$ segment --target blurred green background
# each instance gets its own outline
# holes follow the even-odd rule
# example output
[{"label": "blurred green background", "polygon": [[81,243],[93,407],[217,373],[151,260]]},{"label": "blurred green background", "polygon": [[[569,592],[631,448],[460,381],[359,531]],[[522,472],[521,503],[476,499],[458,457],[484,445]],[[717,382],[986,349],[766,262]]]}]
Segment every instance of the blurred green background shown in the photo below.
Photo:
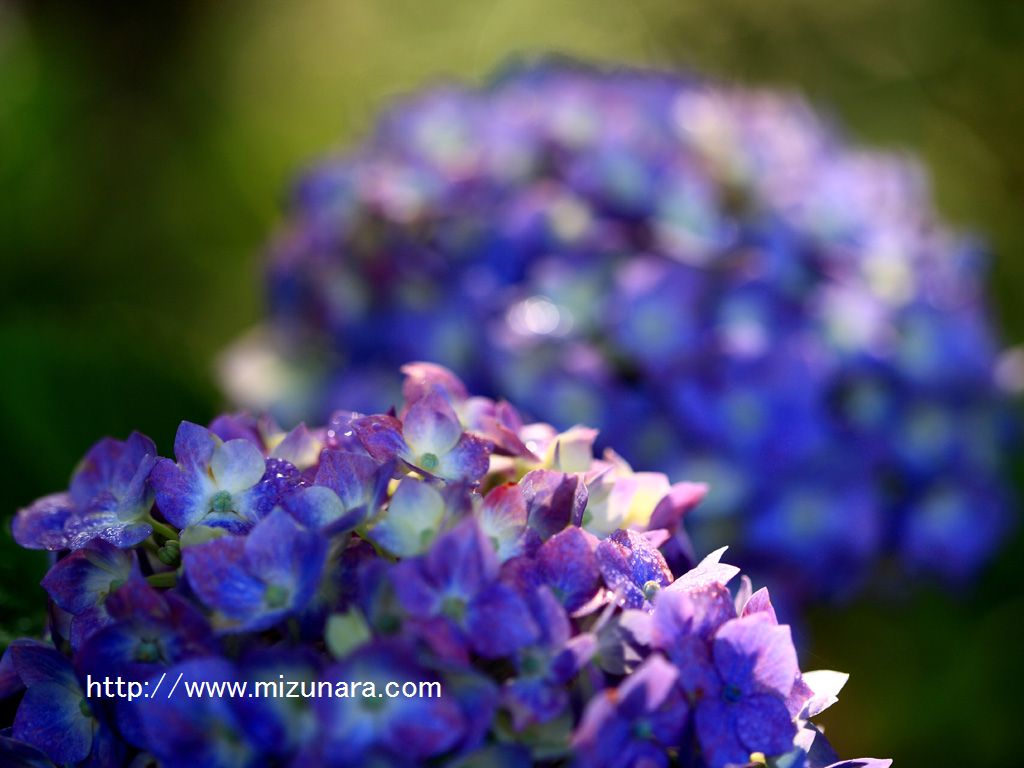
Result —
[{"label": "blurred green background", "polygon": [[[742,81],[798,89],[841,119],[860,142],[918,151],[933,170],[938,204],[949,220],[986,236],[995,254],[991,284],[997,314],[1009,344],[1024,341],[1024,6],[1015,0],[854,0],[829,4],[813,0],[635,0],[631,3],[561,0],[426,3],[403,0],[369,3],[316,0],[131,4],[0,0],[0,469],[0,517],[65,484],[74,463],[98,436],[141,429],[168,451],[178,420],[207,420],[221,405],[210,370],[214,354],[258,318],[260,310],[259,252],[294,172],[332,146],[359,138],[388,99],[443,76],[478,80],[511,53],[551,50],[608,60],[689,68]],[[894,756],[899,766],[1016,764],[1024,662],[1016,646],[1024,599],[1018,571],[1024,552],[1019,535],[980,583],[959,595],[929,588],[898,604],[862,603],[840,613],[822,608],[812,615],[803,666],[841,668],[854,675],[841,703],[826,718],[830,736],[845,755]],[[5,524],[0,539],[0,645],[41,626],[43,556],[16,549]]]}]

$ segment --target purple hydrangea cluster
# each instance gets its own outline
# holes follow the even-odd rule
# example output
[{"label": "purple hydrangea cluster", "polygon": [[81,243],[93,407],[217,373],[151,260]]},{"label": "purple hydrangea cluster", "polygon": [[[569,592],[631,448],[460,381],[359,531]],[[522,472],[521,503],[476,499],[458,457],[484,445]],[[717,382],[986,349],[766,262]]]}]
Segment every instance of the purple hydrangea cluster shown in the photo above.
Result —
[{"label": "purple hydrangea cluster", "polygon": [[907,571],[965,579],[992,553],[1006,528],[1007,507],[998,459],[1007,424],[993,373],[999,351],[985,310],[982,258],[975,243],[946,229],[931,208],[926,180],[917,165],[902,157],[851,148],[799,99],[775,93],[734,89],[692,78],[550,60],[509,69],[482,88],[440,87],[413,96],[386,113],[369,140],[349,153],[327,159],[301,178],[269,265],[269,325],[224,356],[227,388],[246,407],[279,407],[283,419],[325,413],[339,401],[368,409],[389,407],[398,383],[392,371],[406,359],[429,359],[455,370],[474,391],[511,398],[533,417],[558,425],[591,424],[632,463],[709,482],[715,490],[692,520],[691,532],[702,552],[728,540],[744,565],[807,598],[853,590],[882,558],[896,558]]},{"label": "purple hydrangea cluster", "polygon": [[[687,768],[738,766],[889,766],[888,760],[840,762],[811,720],[834,701],[847,676],[828,671],[801,673],[788,626],[779,624],[766,590],[753,592],[746,576],[729,592],[739,569],[721,562],[721,549],[694,566],[681,520],[705,496],[705,485],[669,482],[661,473],[636,472],[612,451],[593,458],[594,429],[525,424],[510,404],[469,395],[460,380],[438,365],[406,365],[403,408],[384,414],[335,413],[326,428],[280,431],[270,419],[227,414],[205,427],[183,421],[170,458],[141,436],[99,442],[81,461],[68,491],[45,497],[17,514],[12,529],[20,545],[53,552],[54,562],[42,583],[49,596],[49,640],[16,640],[0,661],[0,696],[17,714],[0,736],[0,764],[23,766],[242,768],[249,766],[676,766]],[[239,682],[292,683],[285,696],[192,695],[196,685]],[[390,683],[437,685],[437,696],[385,697]],[[99,680],[136,684],[134,698],[92,688]]]}]

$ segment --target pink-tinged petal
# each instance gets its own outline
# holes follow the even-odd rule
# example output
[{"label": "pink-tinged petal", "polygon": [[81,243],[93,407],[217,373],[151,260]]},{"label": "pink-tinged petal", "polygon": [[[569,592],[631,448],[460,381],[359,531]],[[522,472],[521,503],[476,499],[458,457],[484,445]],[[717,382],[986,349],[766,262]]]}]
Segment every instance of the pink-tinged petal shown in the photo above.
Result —
[{"label": "pink-tinged petal", "polygon": [[761,613],[767,616],[773,624],[778,624],[777,616],[774,608],[771,602],[770,596],[767,588],[761,588],[748,599],[745,604],[740,615],[747,616],[757,613]]},{"label": "pink-tinged petal", "polygon": [[214,452],[210,462],[210,470],[219,489],[234,493],[245,491],[258,483],[266,470],[266,461],[260,451],[249,440],[237,439],[219,445]]},{"label": "pink-tinged petal", "polygon": [[349,425],[354,432],[360,443],[371,456],[379,461],[392,460],[396,457],[405,453],[408,447],[403,437],[402,424],[397,418],[387,415],[375,415],[356,418],[351,421]]},{"label": "pink-tinged petal", "polygon": [[468,398],[468,393],[464,385],[451,371],[444,367],[431,362],[414,362],[402,366],[400,370],[406,377],[403,383],[402,394],[407,404],[411,405],[417,401],[424,398],[438,387],[442,389],[449,400],[455,403],[462,402]]},{"label": "pink-tinged petal", "polygon": [[785,625],[773,625],[765,614],[754,614],[727,622],[718,630],[713,643],[713,653],[716,667],[725,683],[733,685],[745,693],[773,693],[784,700],[790,693],[799,673],[797,659],[789,627]]},{"label": "pink-tinged petal", "polygon": [[797,676],[792,689],[786,699],[786,705],[791,717],[795,719],[799,716],[804,706],[814,694],[813,690],[804,682],[802,674]]},{"label": "pink-tinged petal", "polygon": [[693,569],[684,574],[666,589],[676,591],[686,591],[693,588],[697,588],[713,583],[726,584],[739,573],[740,569],[734,566],[721,563],[720,559],[728,547],[723,547],[708,555]]},{"label": "pink-tinged petal", "polygon": [[62,492],[48,495],[37,500],[29,506],[18,511],[12,522],[12,534],[16,542],[24,548],[57,551],[67,548],[67,537],[64,531],[65,525],[72,513],[73,503],[70,494]]},{"label": "pink-tinged petal", "polygon": [[317,464],[324,445],[323,441],[318,434],[308,429],[305,424],[301,423],[284,437],[282,441],[271,451],[271,456],[285,460],[301,470],[305,470]]},{"label": "pink-tinged petal", "polygon": [[[463,431],[457,415],[448,400],[438,391],[432,391],[411,405],[403,421],[402,433],[414,456],[418,458],[428,454],[438,458],[452,450],[459,441]],[[424,466],[428,471],[432,471],[431,466]]]},{"label": "pink-tinged petal", "polygon": [[438,456],[438,462],[436,468],[432,471],[428,466],[423,468],[439,477],[449,480],[460,480],[470,482],[475,482],[484,476],[488,471],[491,451],[491,443],[473,434],[465,433],[450,452]]},{"label": "pink-tinged petal", "polygon": [[650,520],[648,527],[652,529],[663,528],[670,530],[674,530],[685,515],[702,501],[709,489],[708,485],[704,483],[681,482],[672,485],[669,491],[656,506]]},{"label": "pink-tinged petal", "polygon": [[504,561],[520,553],[522,548],[522,535],[527,525],[527,511],[520,487],[512,482],[495,487],[485,498],[479,514],[479,523],[482,532],[494,546],[500,560]]}]

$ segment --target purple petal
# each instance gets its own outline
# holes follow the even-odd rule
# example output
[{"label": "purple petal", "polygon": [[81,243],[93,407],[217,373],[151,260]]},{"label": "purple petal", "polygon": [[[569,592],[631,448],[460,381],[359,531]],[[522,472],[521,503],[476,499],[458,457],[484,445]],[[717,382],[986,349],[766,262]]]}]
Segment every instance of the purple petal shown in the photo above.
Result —
[{"label": "purple petal", "polygon": [[793,739],[796,733],[796,728],[783,701],[776,696],[762,694],[744,698],[735,705],[735,723],[738,736],[749,752],[761,752],[769,756],[780,755],[792,749]]},{"label": "purple petal", "polygon": [[412,404],[403,421],[402,431],[406,442],[416,457],[426,454],[432,454],[436,457],[440,457],[453,449],[463,433],[461,424],[452,406],[440,392],[433,390]]},{"label": "purple petal", "polygon": [[503,702],[512,713],[514,729],[521,730],[531,723],[542,723],[550,721],[564,711],[568,703],[568,696],[566,691],[542,678],[514,678],[506,683],[503,692]]},{"label": "purple petal", "polygon": [[762,613],[769,617],[771,623],[778,624],[777,616],[771,601],[767,588],[761,588],[750,597],[746,602],[742,610],[741,615],[746,616],[758,613]]},{"label": "purple petal", "polygon": [[247,439],[262,451],[264,447],[264,441],[261,432],[259,420],[247,413],[238,413],[234,414],[221,414],[210,423],[208,429],[223,441],[238,439]]},{"label": "purple petal", "polygon": [[69,660],[50,644],[28,639],[15,640],[9,647],[10,662],[24,685],[29,687],[47,683],[57,684],[69,690],[76,690],[80,688]]},{"label": "purple petal", "polygon": [[183,551],[184,572],[192,589],[205,605],[240,623],[261,612],[266,584],[244,570],[245,542],[243,537],[228,535],[200,545],[186,547]]},{"label": "purple petal", "polygon": [[354,529],[364,521],[366,516],[366,507],[359,507],[347,512],[339,497],[329,488],[322,486],[299,488],[286,502],[286,509],[295,519],[309,529],[320,529],[329,534],[338,533]]},{"label": "purple petal", "polygon": [[773,625],[765,614],[754,614],[750,616],[731,620],[720,628],[713,643],[713,653],[716,666],[726,684],[733,685],[745,692],[772,692],[784,699],[790,693],[799,672],[796,655],[789,627],[785,625]]},{"label": "purple petal", "polygon": [[747,765],[750,753],[739,740],[730,705],[716,698],[701,700],[696,708],[695,719],[696,732],[707,768],[724,768],[729,764]]},{"label": "purple petal", "polygon": [[586,486],[577,475],[562,473],[551,470],[539,469],[527,473],[519,483],[527,506],[529,525],[545,540],[570,525],[579,525],[587,502],[587,491]]},{"label": "purple petal", "polygon": [[398,456],[406,452],[407,446],[402,434],[402,423],[392,416],[384,415],[377,415],[357,418],[352,421],[350,425],[361,444],[371,456],[379,461],[393,460]]},{"label": "purple petal", "polygon": [[406,402],[411,404],[425,397],[440,387],[449,401],[457,403],[468,399],[468,393],[463,383],[450,371],[442,366],[428,362],[413,362],[402,366],[400,370],[405,376],[402,389],[402,393]]},{"label": "purple petal", "polygon": [[521,596],[512,588],[499,582],[494,582],[474,597],[467,610],[467,627],[471,643],[475,651],[482,656],[492,658],[510,656],[520,649],[536,641],[540,635],[540,631]]},{"label": "purple petal", "polygon": [[660,552],[651,546],[642,535],[634,531],[619,529],[598,544],[595,553],[601,573],[609,589],[621,593],[622,604],[627,608],[640,608],[647,598],[649,584],[659,589],[671,583],[672,577],[671,571]]},{"label": "purple petal", "polygon": [[390,474],[390,464],[382,465],[369,456],[336,450],[325,450],[321,453],[319,466],[315,478],[315,484],[329,488],[338,496],[347,511],[360,506],[377,507],[382,501]]},{"label": "purple petal", "polygon": [[426,567],[437,584],[453,588],[465,595],[475,594],[483,585],[494,579],[499,567],[495,552],[480,530],[475,518],[467,518],[439,537],[426,555]]},{"label": "purple petal", "polygon": [[12,523],[12,533],[16,542],[23,548],[56,551],[67,548],[67,538],[64,532],[64,527],[73,509],[73,503],[70,494],[61,492],[48,495],[37,500],[28,507],[19,510]]},{"label": "purple petal", "polygon": [[53,763],[43,752],[28,744],[5,736],[0,736],[0,764],[8,765],[12,768],[53,768]]},{"label": "purple petal", "polygon": [[436,469],[430,470],[434,474],[447,480],[460,480],[470,482],[475,482],[484,476],[489,468],[489,458],[492,448],[489,442],[478,436],[464,433],[453,448],[445,454],[438,454],[438,463]]},{"label": "purple petal", "polygon": [[698,483],[680,482],[671,486],[669,493],[664,496],[654,509],[648,526],[651,530],[661,528],[674,531],[684,516],[701,502],[706,495],[709,489],[706,483]]},{"label": "purple petal", "polygon": [[656,648],[670,649],[679,637],[693,634],[708,641],[724,623],[737,617],[727,588],[719,584],[711,584],[701,589],[688,592],[663,590],[655,596],[652,618],[652,643]]},{"label": "purple petal", "polygon": [[246,568],[267,583],[285,585],[293,589],[289,604],[294,610],[303,607],[309,600],[318,583],[326,553],[325,540],[317,533],[304,528],[297,523],[283,510],[277,509],[258,524],[246,538],[245,545]]},{"label": "purple petal", "polygon": [[596,541],[579,527],[569,527],[553,536],[541,546],[537,553],[537,564],[543,579],[557,594],[569,612],[579,608],[592,598],[599,588],[601,574],[594,551]]},{"label": "purple petal", "polygon": [[621,701],[628,698],[635,692],[642,692],[642,712],[651,712],[661,705],[675,686],[679,674],[677,669],[659,654],[652,654],[634,671],[618,689],[618,696]]}]

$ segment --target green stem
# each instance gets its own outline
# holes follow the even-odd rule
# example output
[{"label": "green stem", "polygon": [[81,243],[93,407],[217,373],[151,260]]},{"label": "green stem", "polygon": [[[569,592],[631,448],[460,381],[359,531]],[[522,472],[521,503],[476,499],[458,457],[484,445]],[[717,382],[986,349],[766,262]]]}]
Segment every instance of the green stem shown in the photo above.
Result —
[{"label": "green stem", "polygon": [[173,571],[159,573],[153,574],[147,577],[147,582],[152,586],[160,588],[167,587],[173,587],[177,582],[177,573]]},{"label": "green stem", "polygon": [[172,527],[164,523],[162,523],[154,519],[150,516],[148,519],[148,523],[153,527],[154,531],[158,533],[165,538],[169,540],[179,538],[179,532]]},{"label": "green stem", "polygon": [[142,543],[143,547],[152,554],[156,555],[159,550],[159,545],[155,541],[153,537],[145,539]]}]

